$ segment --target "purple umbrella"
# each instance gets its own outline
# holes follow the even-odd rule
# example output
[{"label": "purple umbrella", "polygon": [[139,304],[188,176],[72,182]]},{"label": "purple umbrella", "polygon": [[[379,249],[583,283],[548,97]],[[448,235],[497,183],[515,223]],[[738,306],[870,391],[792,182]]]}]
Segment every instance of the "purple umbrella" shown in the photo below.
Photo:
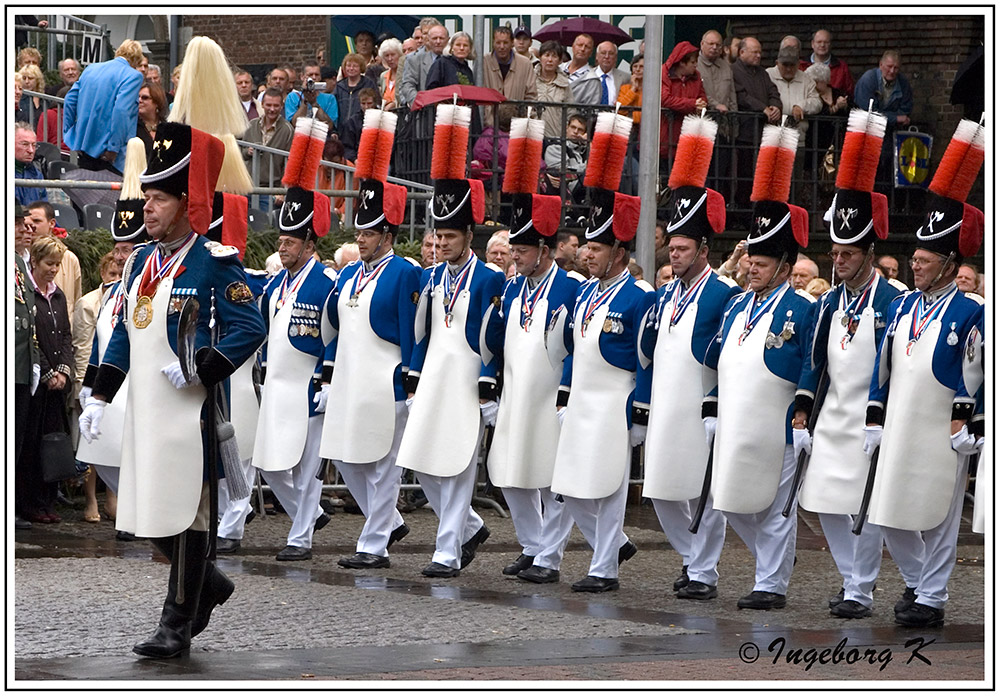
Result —
[{"label": "purple umbrella", "polygon": [[554,40],[565,46],[571,46],[575,38],[580,34],[588,34],[593,38],[595,45],[609,40],[618,46],[633,40],[631,36],[616,26],[604,21],[588,17],[575,17],[559,21],[544,27],[535,34],[533,38],[541,42],[549,40]]}]

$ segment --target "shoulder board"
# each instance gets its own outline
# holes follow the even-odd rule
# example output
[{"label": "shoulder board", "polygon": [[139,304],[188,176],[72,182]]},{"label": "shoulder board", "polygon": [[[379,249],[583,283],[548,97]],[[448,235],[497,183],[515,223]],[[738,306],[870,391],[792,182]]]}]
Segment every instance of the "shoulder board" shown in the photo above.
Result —
[{"label": "shoulder board", "polygon": [[985,299],[979,295],[975,293],[963,293],[966,298],[975,302],[980,305],[985,305]]},{"label": "shoulder board", "polygon": [[323,271],[324,275],[333,281],[336,282],[338,278],[338,273],[333,268],[325,267]]},{"label": "shoulder board", "polygon": [[414,266],[418,268],[422,268],[421,264],[416,260],[411,257],[407,256],[403,258],[408,262]]},{"label": "shoulder board", "polygon": [[646,292],[655,292],[655,288],[648,282],[643,279],[638,279],[635,281],[635,285],[642,290]]},{"label": "shoulder board", "polygon": [[577,271],[573,270],[566,273],[571,278],[578,280],[581,284],[586,283],[588,279]]},{"label": "shoulder board", "polygon": [[[222,245],[216,243],[210,242],[205,245],[210,251],[212,256],[218,258],[223,258],[238,255],[239,251],[235,246]],[[211,247],[208,247],[208,244],[215,244]]]},{"label": "shoulder board", "polygon": [[796,289],[795,294],[807,300],[811,303],[815,303],[817,299],[804,290]]},{"label": "shoulder board", "polygon": [[248,275],[258,277],[264,278],[270,275],[265,271],[253,269],[245,268],[245,271]]},{"label": "shoulder board", "polygon": [[488,262],[484,265],[488,268],[494,271],[504,273],[503,269],[501,269],[495,264],[491,262]]},{"label": "shoulder board", "polygon": [[716,273],[716,277],[725,284],[730,287],[739,287],[739,285],[732,279],[727,276],[724,276],[720,274]]},{"label": "shoulder board", "polygon": [[909,287],[897,279],[887,279],[887,282],[892,286],[904,293],[910,291]]}]

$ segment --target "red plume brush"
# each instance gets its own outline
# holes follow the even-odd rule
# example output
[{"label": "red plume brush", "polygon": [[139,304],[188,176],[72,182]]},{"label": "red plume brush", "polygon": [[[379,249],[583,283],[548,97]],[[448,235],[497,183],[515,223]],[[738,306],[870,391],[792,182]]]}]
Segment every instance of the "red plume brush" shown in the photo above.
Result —
[{"label": "red plume brush", "polygon": [[962,119],[959,124],[952,139],[947,148],[929,186],[930,190],[943,197],[959,201],[965,202],[983,164],[985,156],[984,147],[985,132],[982,126],[970,120]]},{"label": "red plume brush", "polygon": [[447,104],[441,104],[437,107],[431,169],[431,178],[436,179],[464,179],[466,172],[466,162],[471,114],[470,107]]},{"label": "red plume brush", "polygon": [[603,112],[598,114],[591,143],[590,153],[584,179],[584,186],[589,187],[595,187],[599,186],[601,176],[613,135],[614,115],[609,112]]},{"label": "red plume brush", "polygon": [[855,108],[849,115],[848,126],[841,154],[836,181],[836,188],[872,192],[887,121],[886,117],[876,112],[870,112]]},{"label": "red plume brush", "polygon": [[672,190],[684,186],[704,187],[710,167],[718,125],[715,121],[695,115],[689,115],[684,118],[668,185]]},{"label": "red plume brush", "polygon": [[383,182],[387,180],[391,159],[398,116],[394,113],[379,110],[381,116],[377,133],[378,140],[372,170],[372,178]]},{"label": "red plume brush", "polygon": [[281,184],[287,187],[297,186],[301,176],[309,147],[310,134],[312,127],[311,119],[300,117],[296,123],[294,135]]},{"label": "red plume brush", "polygon": [[377,143],[380,118],[381,111],[371,108],[365,112],[363,120],[363,129],[359,141],[355,166],[355,178],[364,179],[372,178],[373,165]]},{"label": "red plume brush", "polygon": [[628,139],[633,124],[629,117],[608,112],[604,112],[598,115],[587,168],[585,174],[584,185],[614,191],[618,189],[624,166],[625,159],[627,155]]},{"label": "red plume brush", "polygon": [[503,193],[536,193],[541,161],[544,128],[544,122],[539,119],[521,118],[513,118],[511,124],[507,163],[502,189]]},{"label": "red plume brush", "polygon": [[799,134],[798,129],[769,125],[764,127],[757,161],[751,198],[753,202],[765,200],[787,202],[790,192],[791,182]]}]

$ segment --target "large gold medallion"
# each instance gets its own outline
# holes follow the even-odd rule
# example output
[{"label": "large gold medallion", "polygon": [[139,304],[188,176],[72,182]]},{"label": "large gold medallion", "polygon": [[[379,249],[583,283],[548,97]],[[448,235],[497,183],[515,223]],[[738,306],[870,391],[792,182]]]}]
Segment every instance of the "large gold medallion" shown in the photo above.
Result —
[{"label": "large gold medallion", "polygon": [[132,317],[134,326],[138,329],[143,329],[149,326],[152,321],[153,313],[152,301],[150,297],[146,296],[142,296],[138,298]]}]

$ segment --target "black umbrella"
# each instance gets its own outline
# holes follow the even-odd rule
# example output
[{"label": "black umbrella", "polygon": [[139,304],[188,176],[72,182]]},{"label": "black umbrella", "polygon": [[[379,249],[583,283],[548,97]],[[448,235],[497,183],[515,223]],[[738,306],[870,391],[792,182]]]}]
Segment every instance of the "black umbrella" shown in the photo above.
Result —
[{"label": "black umbrella", "polygon": [[422,18],[416,15],[336,15],[332,17],[333,26],[345,36],[354,37],[359,31],[367,30],[377,37],[384,33],[391,34],[401,41],[410,37]]}]

